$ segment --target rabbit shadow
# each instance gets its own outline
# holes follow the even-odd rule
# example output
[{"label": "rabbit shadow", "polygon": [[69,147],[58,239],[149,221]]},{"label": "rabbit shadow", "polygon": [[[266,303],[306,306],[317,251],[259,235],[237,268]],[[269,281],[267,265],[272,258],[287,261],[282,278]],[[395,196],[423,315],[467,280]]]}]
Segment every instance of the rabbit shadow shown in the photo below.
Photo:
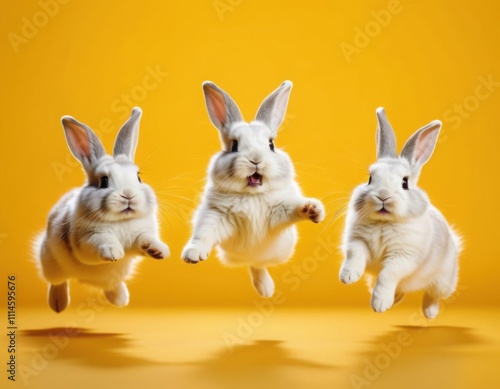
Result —
[{"label": "rabbit shadow", "polygon": [[403,357],[415,357],[431,355],[438,355],[457,354],[457,349],[463,346],[481,345],[485,341],[474,333],[473,328],[454,326],[423,326],[401,325],[399,326],[394,326],[394,329],[369,341],[366,345],[366,350],[361,355],[365,357],[375,356],[392,346],[396,350],[400,349],[399,353],[395,351],[391,354],[399,354]]},{"label": "rabbit shadow", "polygon": [[484,343],[484,340],[480,337],[474,334],[474,329],[467,327],[440,325],[442,326],[422,326],[402,325],[400,326],[396,326],[396,330],[389,336],[393,336],[404,331],[408,333],[414,340],[414,351],[417,352],[420,350],[425,351],[436,351],[440,350],[444,352],[449,351],[458,346],[480,344]]},{"label": "rabbit shadow", "polygon": [[379,388],[398,387],[403,379],[407,388],[461,387],[456,374],[459,367],[469,355],[470,349],[488,343],[476,334],[473,328],[454,326],[419,326],[403,325],[393,327],[394,329],[372,339],[363,345],[364,350],[359,355],[359,362],[355,365],[351,375],[351,384],[359,384],[368,385],[372,388]]},{"label": "rabbit shadow", "polygon": [[[109,332],[97,332],[84,328],[73,328],[55,327],[40,329],[27,329],[20,332],[24,345],[35,355],[42,356],[48,360],[62,360],[81,365],[102,369],[156,367],[177,367],[188,373],[191,381],[202,383],[207,387],[228,387],[249,388],[286,387],[291,389],[304,387],[303,382],[296,382],[297,374],[312,373],[323,373],[327,376],[337,369],[333,366],[319,363],[298,357],[283,345],[284,341],[274,340],[260,340],[244,345],[235,345],[232,349],[224,348],[215,351],[211,357],[205,359],[175,363],[148,359],[133,355],[131,351],[136,347],[133,339],[124,334]],[[169,377],[172,370],[163,368],[159,376]]]},{"label": "rabbit shadow", "polygon": [[290,388],[303,387],[303,383],[298,383],[290,372],[302,374],[322,372],[328,374],[337,369],[333,366],[319,363],[298,357],[283,345],[284,341],[276,340],[257,340],[248,344],[235,346],[231,349],[220,350],[209,359],[193,363],[196,368],[193,374],[216,387],[236,387],[240,388],[271,387],[285,387]]},{"label": "rabbit shadow", "polygon": [[67,360],[97,368],[108,368],[131,367],[149,366],[158,364],[158,362],[132,355],[126,351],[133,347],[133,340],[123,334],[115,333],[95,332],[85,328],[55,327],[54,328],[34,329],[28,329],[19,331],[23,341],[33,349],[34,353],[48,360],[57,359],[62,359]]}]

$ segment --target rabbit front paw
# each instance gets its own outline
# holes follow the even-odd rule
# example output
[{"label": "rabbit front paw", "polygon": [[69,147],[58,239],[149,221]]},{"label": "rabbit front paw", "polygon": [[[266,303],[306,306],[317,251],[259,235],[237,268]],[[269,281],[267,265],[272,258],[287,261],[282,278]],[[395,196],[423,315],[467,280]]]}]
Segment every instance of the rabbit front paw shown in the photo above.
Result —
[{"label": "rabbit front paw", "polygon": [[210,251],[205,248],[201,243],[197,242],[189,242],[184,248],[181,257],[185,262],[191,264],[195,264],[199,262],[207,259]]},{"label": "rabbit front paw", "polygon": [[146,241],[141,244],[141,249],[151,257],[157,259],[164,259],[170,256],[170,251],[168,246],[164,243],[160,241],[156,241],[150,242],[151,241]]},{"label": "rabbit front paw", "polygon": [[298,207],[298,211],[300,215],[306,218],[309,218],[312,222],[317,223],[321,222],[325,217],[325,212],[323,204],[317,199],[312,198],[308,199],[306,203]]},{"label": "rabbit front paw", "polygon": [[124,250],[122,246],[117,244],[104,244],[99,247],[99,253],[102,259],[106,261],[116,261],[121,259],[125,256]]}]

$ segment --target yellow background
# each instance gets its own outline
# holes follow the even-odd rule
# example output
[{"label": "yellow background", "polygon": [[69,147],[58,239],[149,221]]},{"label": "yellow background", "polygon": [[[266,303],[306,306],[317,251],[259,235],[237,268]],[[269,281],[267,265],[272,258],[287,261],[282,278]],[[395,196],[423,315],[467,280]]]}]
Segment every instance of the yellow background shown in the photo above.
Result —
[{"label": "yellow background", "polygon": [[[213,255],[203,264],[188,266],[178,258],[190,232],[190,218],[202,191],[208,159],[219,150],[218,134],[208,120],[200,85],[208,78],[226,90],[238,103],[246,119],[251,120],[263,98],[287,78],[294,82],[287,117],[276,144],[288,152],[295,164],[299,183],[307,195],[323,199],[329,216],[321,226],[303,222],[299,227],[301,238],[292,262],[271,270],[278,288],[286,297],[285,305],[359,305],[368,308],[369,296],[363,284],[347,287],[337,281],[341,256],[337,249],[325,260],[314,262],[301,280],[290,281],[293,265],[304,266],[322,239],[340,243],[344,209],[352,189],[367,178],[367,168],[374,159],[375,108],[383,105],[398,135],[399,148],[414,130],[436,118],[444,121],[441,138],[433,158],[424,169],[420,184],[434,203],[465,238],[465,250],[460,260],[460,295],[456,305],[499,304],[498,194],[500,186],[497,174],[500,133],[498,114],[500,95],[497,85],[481,88],[481,78],[500,82],[498,17],[500,4],[491,1],[457,2],[413,1],[292,1],[236,0],[171,2],[151,1],[105,2],[73,0],[44,12],[40,2],[11,2],[0,15],[1,26],[0,165],[2,170],[0,212],[0,245],[2,275],[17,274],[20,304],[45,306],[46,285],[38,276],[31,259],[30,242],[44,227],[48,211],[66,191],[83,183],[83,173],[68,152],[59,118],[68,113],[100,132],[105,145],[110,151],[117,131],[134,104],[143,108],[140,140],[136,159],[145,180],[156,190],[161,203],[162,236],[171,248],[172,257],[162,263],[146,257],[131,285],[131,307],[251,304],[256,298],[245,269],[225,269]],[[72,294],[75,305],[87,295],[87,289],[74,283]],[[404,301],[407,306],[417,307],[420,296]],[[30,35],[23,42],[11,43],[24,33]],[[38,24],[35,30],[24,27],[27,21]],[[463,114],[454,113],[458,105],[465,105]],[[360,37],[359,31],[367,31],[370,36]],[[156,68],[156,79],[147,75]],[[348,44],[355,51],[345,54]]]},{"label": "yellow background", "polygon": [[[6,292],[8,275],[16,275],[18,385],[39,388],[167,387],[172,388],[354,388],[352,376],[368,379],[369,388],[482,388],[498,386],[500,270],[498,235],[499,158],[500,38],[498,27],[500,3],[489,0],[442,2],[429,0],[355,1],[277,1],[255,0],[135,1],[113,2],[72,0],[10,1],[0,14],[0,270],[0,288]],[[209,158],[220,149],[217,131],[208,120],[200,83],[212,79],[236,100],[246,119],[251,120],[263,98],[287,78],[294,82],[287,115],[276,143],[290,154],[305,194],[323,199],[329,215],[323,224],[300,223],[300,240],[293,260],[272,270],[278,294],[272,301],[260,299],[252,289],[246,269],[226,269],[214,258],[192,267],[179,260],[181,251],[190,234],[190,219],[201,194]],[[67,148],[59,118],[67,113],[96,129],[108,150],[134,104],[144,109],[137,158],[143,177],[156,191],[161,203],[162,236],[171,248],[172,257],[164,262],[146,258],[129,286],[132,302],[124,310],[108,305],[97,292],[73,282],[71,307],[57,316],[46,304],[46,286],[34,267],[30,242],[44,228],[49,210],[67,190],[82,184],[84,175]],[[364,282],[345,287],[337,280],[341,257],[338,248],[343,227],[345,206],[354,187],[367,179],[367,171],[375,156],[375,108],[384,106],[402,144],[414,130],[436,118],[444,122],[436,153],[423,171],[420,185],[465,239],[465,250],[460,259],[460,280],[457,294],[443,306],[440,316],[430,323],[421,318],[419,292],[381,316],[372,312]],[[367,364],[386,362],[375,378],[365,371]],[[2,335],[0,358],[6,363],[8,338]],[[330,242],[328,256],[323,249],[324,242]]]}]

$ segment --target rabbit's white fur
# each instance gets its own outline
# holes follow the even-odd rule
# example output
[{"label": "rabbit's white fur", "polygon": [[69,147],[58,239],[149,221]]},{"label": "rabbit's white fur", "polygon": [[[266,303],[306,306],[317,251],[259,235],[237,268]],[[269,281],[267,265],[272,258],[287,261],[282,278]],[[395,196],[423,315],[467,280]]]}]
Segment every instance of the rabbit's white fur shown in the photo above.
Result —
[{"label": "rabbit's white fur", "polygon": [[[161,260],[169,255],[168,246],[161,241],[158,234],[157,201],[152,189],[138,179],[138,168],[133,162],[137,142],[141,112],[140,108],[134,108],[130,118],[122,127],[115,142],[113,157],[107,155],[99,139],[90,128],[68,116],[62,117],[67,143],[72,153],[81,163],[87,175],[86,186],[68,192],[53,208],[49,214],[47,229],[39,237],[36,245],[38,264],[43,276],[49,284],[49,305],[55,312],[61,312],[69,303],[69,280],[74,279],[103,289],[108,300],[114,305],[125,306],[129,301],[129,293],[124,281],[130,278],[142,255],[148,255]],[[102,181],[107,176],[107,185]]]},{"label": "rabbit's white fur", "polygon": [[[460,239],[448,224],[443,216],[435,207],[431,205],[427,196],[417,185],[421,168],[432,155],[442,123],[434,121],[415,132],[406,143],[399,157],[396,153],[396,140],[394,132],[387,119],[383,108],[378,108],[377,113],[378,124],[377,133],[377,162],[370,167],[370,182],[357,187],[354,191],[349,204],[343,241],[344,261],[340,270],[340,279],[343,283],[350,284],[358,281],[365,272],[376,278],[376,283],[371,284],[373,278],[369,276],[369,285],[372,293],[371,306],[377,312],[383,312],[402,299],[404,293],[417,290],[424,290],[423,310],[426,317],[432,319],[439,313],[439,300],[451,296],[456,289],[458,274],[458,258],[461,248]],[[407,185],[403,182],[406,177]]]},{"label": "rabbit's white fur", "polygon": [[310,220],[316,223],[322,221],[325,215],[322,203],[316,199],[304,197],[295,181],[293,165],[287,154],[274,146],[277,130],[284,118],[292,83],[287,80],[264,100],[259,109],[255,120],[249,123],[244,122],[238,107],[228,94],[210,82],[205,82],[203,86],[209,118],[220,133],[223,150],[212,158],[208,171],[208,178],[203,197],[193,219],[193,235],[183,251],[182,258],[189,263],[195,263],[207,259],[213,247],[217,246],[218,256],[225,265],[249,265],[253,284],[257,292],[264,297],[271,297],[274,292],[274,282],[265,267],[285,262],[292,256],[297,240],[297,233],[294,223],[303,220]]}]

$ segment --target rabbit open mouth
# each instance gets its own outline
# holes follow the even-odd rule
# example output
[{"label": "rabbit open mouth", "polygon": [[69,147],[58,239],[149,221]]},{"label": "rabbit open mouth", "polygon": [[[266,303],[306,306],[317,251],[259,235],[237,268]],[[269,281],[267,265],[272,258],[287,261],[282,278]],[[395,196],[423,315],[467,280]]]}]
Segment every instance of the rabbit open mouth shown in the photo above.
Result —
[{"label": "rabbit open mouth", "polygon": [[248,177],[248,186],[253,187],[257,187],[262,185],[262,175],[261,175],[256,172],[254,174]]},{"label": "rabbit open mouth", "polygon": [[390,213],[385,207],[382,207],[381,209],[377,211],[377,213],[385,215],[387,214],[391,214]]},{"label": "rabbit open mouth", "polygon": [[135,212],[135,210],[129,206],[128,207],[121,211],[121,213],[128,214]]}]

